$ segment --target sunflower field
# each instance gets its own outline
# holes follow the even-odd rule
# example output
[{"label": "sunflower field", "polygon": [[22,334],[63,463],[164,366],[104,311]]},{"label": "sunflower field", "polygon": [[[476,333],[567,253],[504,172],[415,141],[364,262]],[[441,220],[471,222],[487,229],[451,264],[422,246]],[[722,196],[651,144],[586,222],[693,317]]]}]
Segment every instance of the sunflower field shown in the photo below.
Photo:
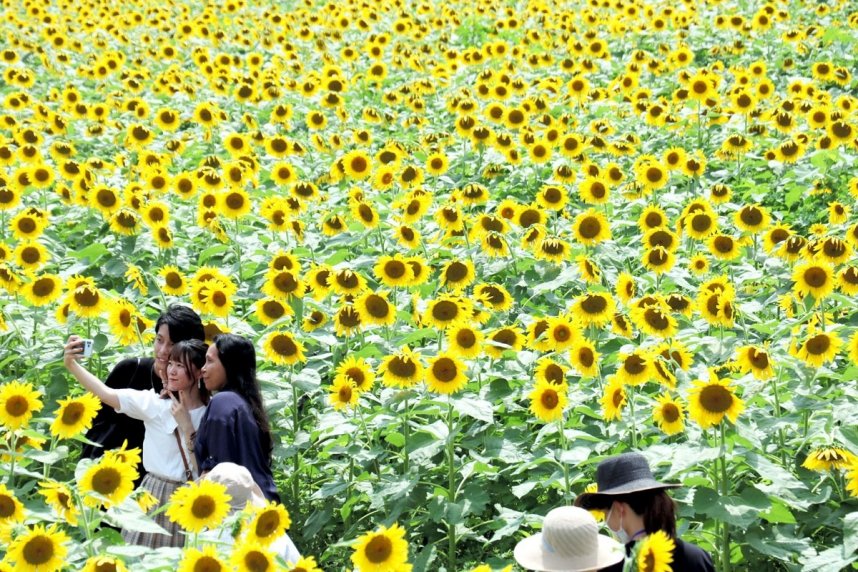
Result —
[{"label": "sunflower field", "polygon": [[[0,570],[513,570],[512,547],[537,529],[546,512],[594,486],[595,465],[606,456],[634,449],[647,457],[659,479],[677,483],[680,535],[711,552],[719,570],[833,571],[858,568],[858,79],[858,5],[851,1],[641,0],[315,1],[0,0]],[[87,367],[102,378],[122,357],[151,355],[154,319],[171,303],[189,304],[203,317],[208,337],[229,331],[253,339],[275,441],[274,472],[284,505],[246,518],[288,531],[304,557],[299,563],[275,562],[263,536],[224,553],[201,541],[197,533],[225,518],[223,491],[191,485],[167,507],[189,534],[185,550],[127,547],[111,524],[151,531],[146,495],[132,490],[140,451],[119,449],[97,461],[80,460],[82,435],[98,407],[62,366],[62,346],[71,333],[96,340]],[[202,515],[187,507],[205,496],[213,509]]]}]

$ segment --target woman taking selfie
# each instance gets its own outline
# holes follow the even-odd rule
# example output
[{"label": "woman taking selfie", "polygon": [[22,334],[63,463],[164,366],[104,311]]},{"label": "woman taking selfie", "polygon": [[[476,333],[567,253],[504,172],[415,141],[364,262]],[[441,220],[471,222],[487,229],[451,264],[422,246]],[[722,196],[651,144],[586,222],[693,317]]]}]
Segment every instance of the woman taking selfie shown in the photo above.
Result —
[{"label": "woman taking selfie", "polygon": [[[165,391],[160,394],[153,389],[140,390],[128,388],[116,389],[108,386],[83,367],[78,361],[82,357],[83,339],[73,335],[69,339],[64,350],[64,365],[81,385],[119,413],[142,421],[145,427],[142,450],[143,467],[148,472],[140,485],[159,500],[153,511],[165,503],[176,489],[195,476],[191,449],[186,444],[195,428],[199,426],[204,414],[208,392],[200,387],[201,368],[204,363],[207,346],[201,341],[193,339],[177,342],[171,349],[165,372]],[[170,521],[163,512],[152,518],[170,534],[144,533],[122,529],[122,535],[126,542],[155,548],[166,546],[184,546],[184,538],[180,533],[178,525]]]},{"label": "woman taking selfie", "polygon": [[256,376],[256,354],[252,343],[243,337],[232,334],[222,334],[214,338],[214,342],[207,351],[202,375],[205,386],[213,395],[195,437],[194,449],[201,474],[206,473],[219,463],[230,462],[247,468],[267,499],[280,501],[274,481],[271,466],[273,445],[268,418],[263,406],[261,392]]}]

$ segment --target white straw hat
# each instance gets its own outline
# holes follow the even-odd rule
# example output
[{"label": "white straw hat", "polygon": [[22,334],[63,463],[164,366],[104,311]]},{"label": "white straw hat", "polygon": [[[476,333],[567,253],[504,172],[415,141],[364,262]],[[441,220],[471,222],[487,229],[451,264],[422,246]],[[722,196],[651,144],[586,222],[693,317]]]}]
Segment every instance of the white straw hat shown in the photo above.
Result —
[{"label": "white straw hat", "polygon": [[545,517],[542,531],[520,541],[514,549],[514,557],[521,566],[533,570],[548,572],[578,572],[593,571],[619,562],[625,558],[624,547],[618,542],[606,536],[599,534],[596,520],[588,511],[578,507],[564,506],[551,510]]},{"label": "white straw hat", "polygon": [[230,505],[233,510],[243,510],[248,501],[255,507],[261,507],[267,504],[266,500],[260,488],[247,468],[230,462],[221,462],[214,467],[203,478],[211,481],[220,483],[226,486],[228,494],[232,497]]}]

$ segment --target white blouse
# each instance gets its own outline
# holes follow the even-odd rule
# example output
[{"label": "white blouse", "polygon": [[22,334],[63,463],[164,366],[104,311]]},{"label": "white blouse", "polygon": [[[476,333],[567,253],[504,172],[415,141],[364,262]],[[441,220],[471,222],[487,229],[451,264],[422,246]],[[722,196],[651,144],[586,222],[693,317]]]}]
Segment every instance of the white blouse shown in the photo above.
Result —
[{"label": "white blouse", "polygon": [[[185,467],[173,431],[177,428],[177,424],[171,412],[172,399],[163,399],[153,390],[139,390],[125,388],[117,390],[120,406],[116,411],[144,422],[145,429],[142,454],[142,463],[146,471],[167,479],[179,481],[185,481]],[[205,407],[199,407],[189,411],[193,427],[197,429],[205,412]],[[179,430],[182,447],[189,464],[193,470],[192,458],[193,450],[188,450],[186,443],[188,437]]]}]

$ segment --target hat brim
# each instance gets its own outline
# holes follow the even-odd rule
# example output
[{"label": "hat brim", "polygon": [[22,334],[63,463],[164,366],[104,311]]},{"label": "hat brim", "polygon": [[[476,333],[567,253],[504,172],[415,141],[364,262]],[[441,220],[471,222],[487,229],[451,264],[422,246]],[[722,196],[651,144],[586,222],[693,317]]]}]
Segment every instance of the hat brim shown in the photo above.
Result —
[{"label": "hat brim", "polygon": [[609,507],[616,496],[646,491],[678,488],[682,486],[681,484],[673,484],[661,483],[652,479],[640,479],[623,484],[620,486],[614,487],[593,493],[582,493],[576,500],[576,505],[589,510],[596,509],[603,509]]},{"label": "hat brim", "polygon": [[595,552],[584,556],[576,557],[563,556],[545,550],[541,532],[519,541],[514,550],[514,558],[523,567],[528,569],[546,572],[583,572],[592,571],[618,563],[625,558],[625,551],[623,546],[615,540],[601,534],[597,535],[598,543]]}]

